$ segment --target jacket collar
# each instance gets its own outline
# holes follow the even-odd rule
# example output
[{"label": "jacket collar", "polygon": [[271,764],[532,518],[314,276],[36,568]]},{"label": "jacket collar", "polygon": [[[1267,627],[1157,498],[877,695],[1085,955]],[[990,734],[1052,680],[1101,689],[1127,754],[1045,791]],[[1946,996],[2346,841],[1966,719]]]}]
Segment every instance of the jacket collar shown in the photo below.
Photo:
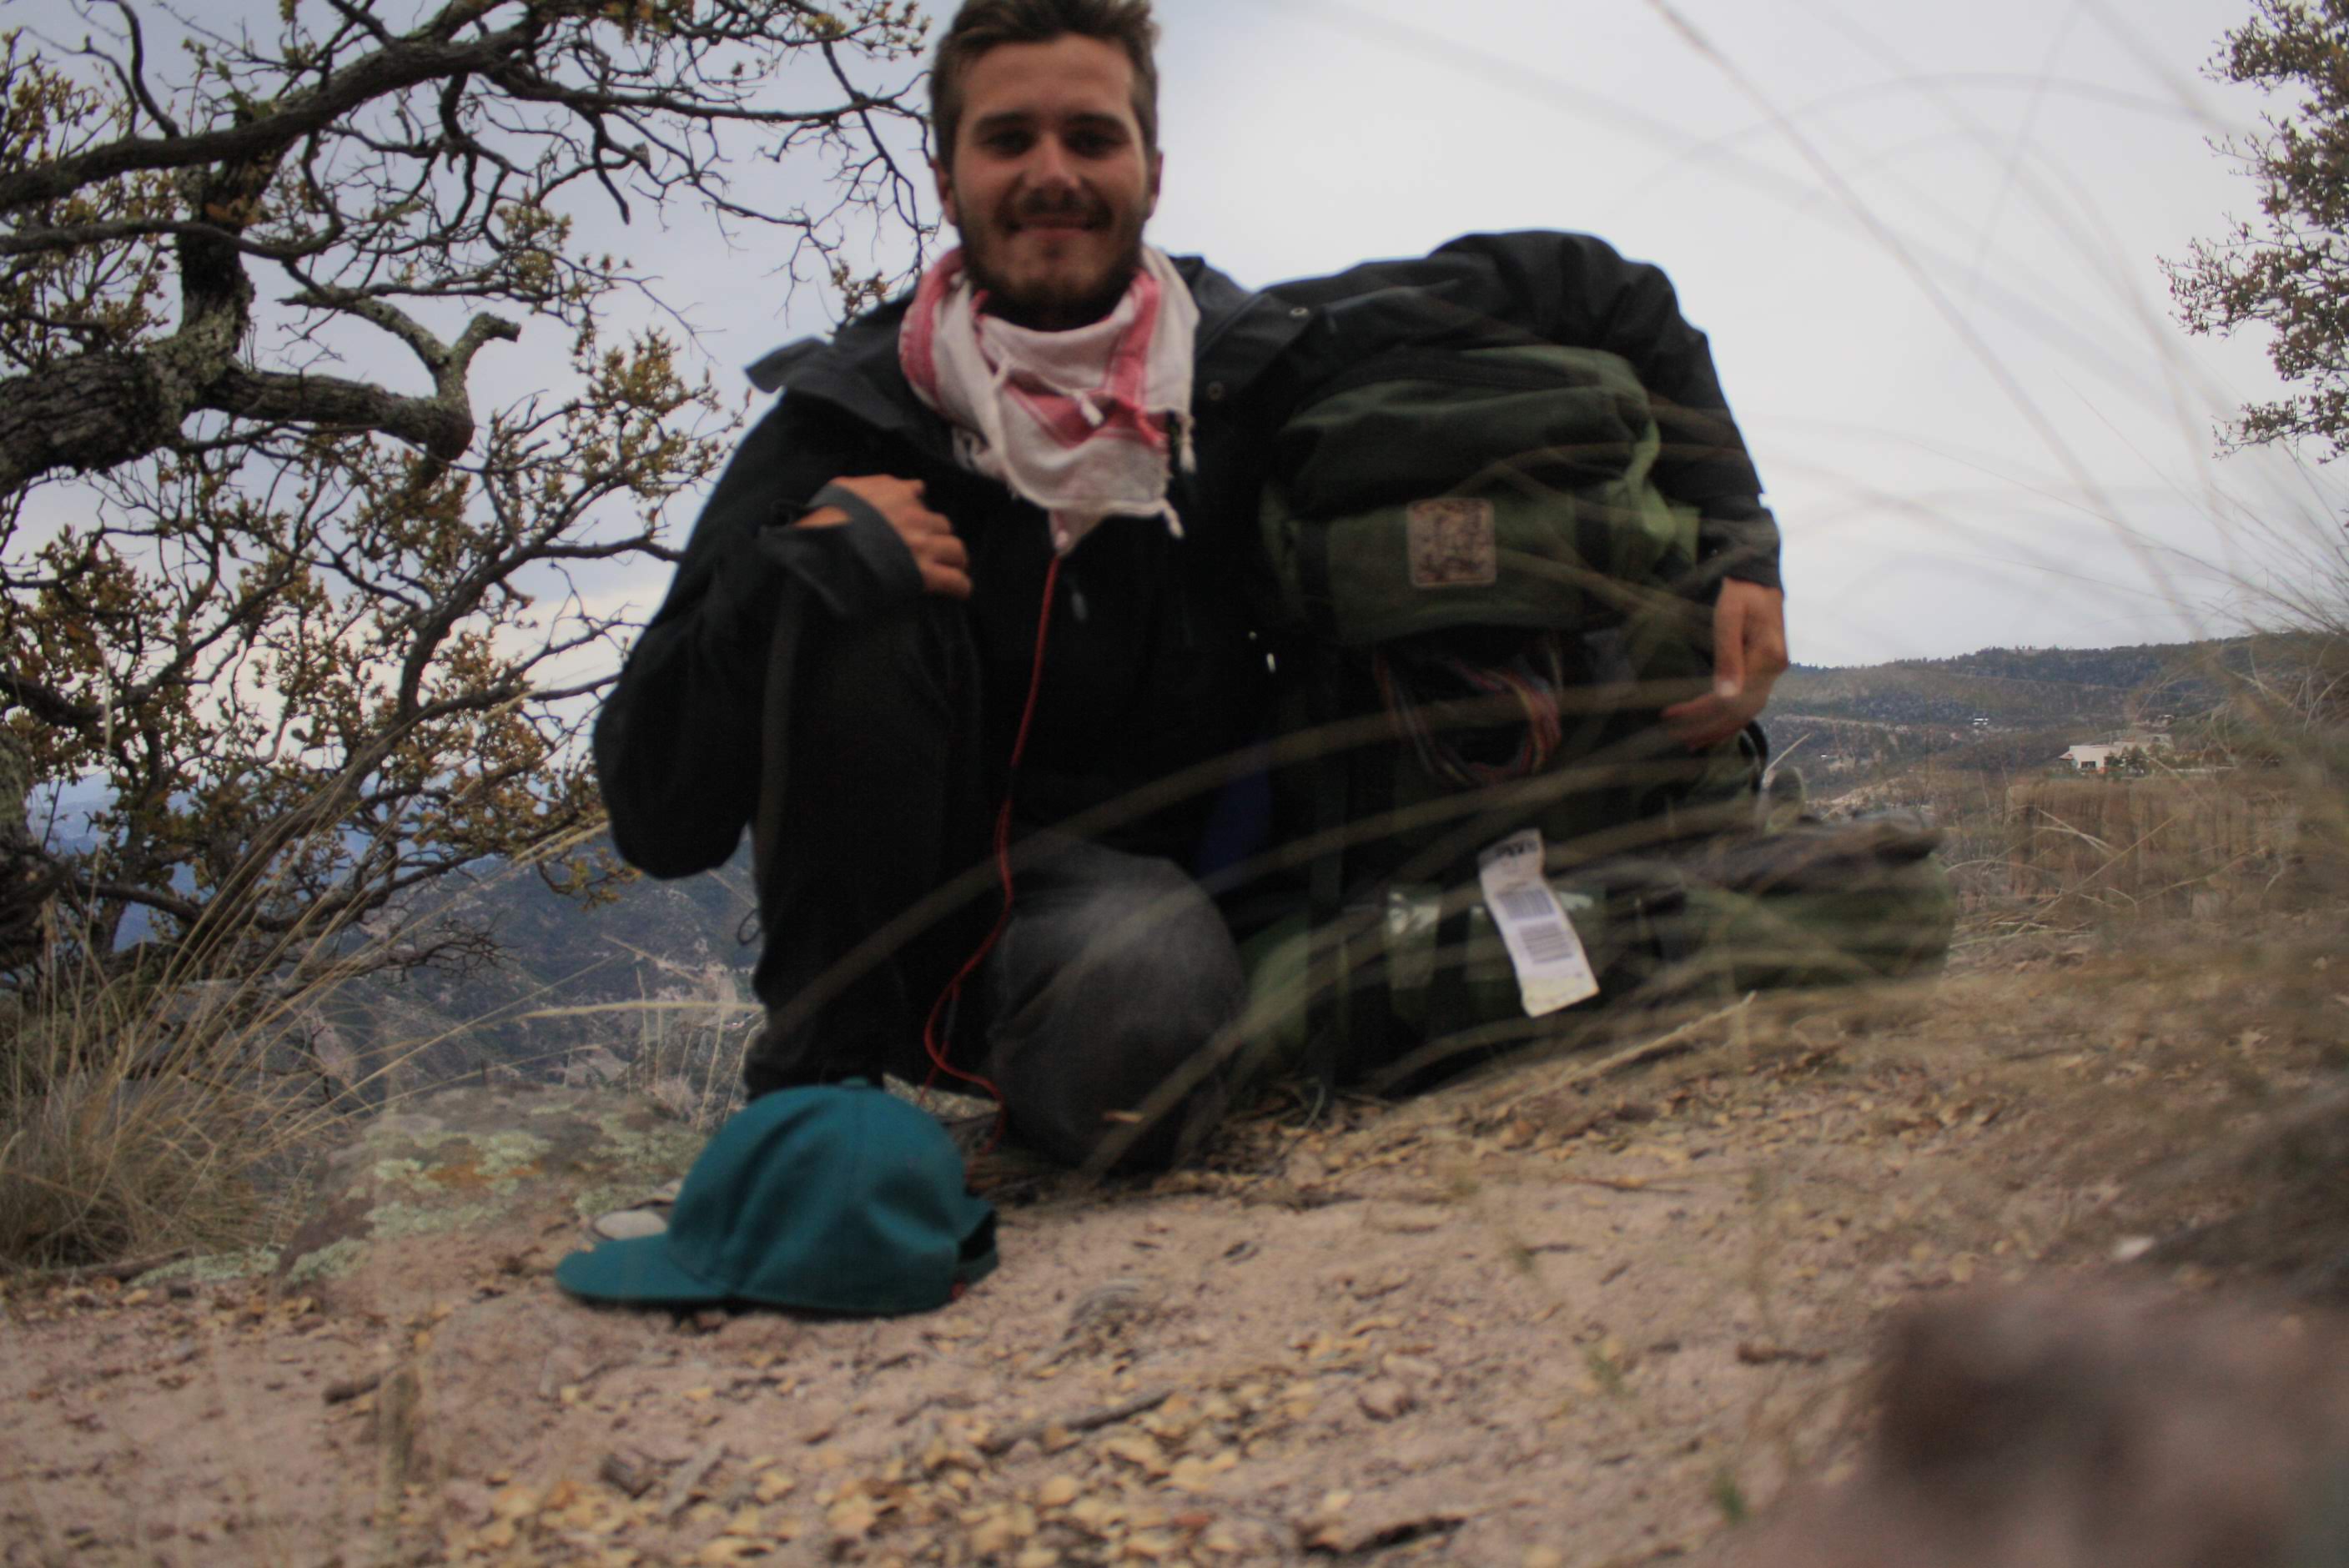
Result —
[{"label": "jacket collar", "polygon": [[[909,292],[847,324],[829,341],[809,337],[778,348],[748,366],[748,377],[761,389],[831,402],[866,424],[942,457],[951,449],[943,422],[919,401],[903,375],[897,350],[897,330],[912,296]],[[1200,310],[1194,387],[1216,401],[1250,385],[1309,323],[1309,310],[1244,288],[1195,256],[1173,259]]]}]

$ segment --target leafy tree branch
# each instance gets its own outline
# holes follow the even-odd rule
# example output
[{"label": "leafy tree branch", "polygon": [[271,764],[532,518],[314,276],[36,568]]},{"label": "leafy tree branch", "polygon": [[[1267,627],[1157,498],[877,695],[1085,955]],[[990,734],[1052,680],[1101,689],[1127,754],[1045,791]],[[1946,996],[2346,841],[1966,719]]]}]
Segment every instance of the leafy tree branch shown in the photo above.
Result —
[{"label": "leafy tree branch", "polygon": [[2250,405],[2223,434],[2230,446],[2312,442],[2325,459],[2349,455],[2349,0],[2252,0],[2252,18],[2229,34],[2209,71],[2216,79],[2259,87],[2281,106],[2262,117],[2261,129],[2218,145],[2250,177],[2260,196],[2257,221],[2236,221],[2220,239],[2195,242],[2185,259],[2166,263],[2177,311],[2190,331],[2224,335],[2251,325],[2265,329],[2273,368],[2296,389],[2282,398]]},{"label": "leafy tree branch", "polygon": [[[859,300],[888,281],[860,275],[862,239],[917,223],[919,191],[903,155],[922,135],[908,93],[925,25],[906,0],[452,0],[404,8],[352,0],[260,0],[242,26],[209,29],[150,0],[83,0],[78,37],[0,31],[0,735],[33,780],[97,790],[91,842],[10,839],[29,873],[0,878],[0,927],[23,938],[26,900],[41,898],[82,958],[204,977],[248,976],[315,962],[398,964],[488,950],[415,925],[421,892],[490,861],[557,855],[559,885],[591,888],[603,868],[577,847],[598,811],[579,740],[627,628],[608,573],[632,561],[669,559],[668,503],[713,478],[732,428],[711,385],[686,370],[672,335],[614,330],[615,309],[630,295],[660,306],[626,261],[578,237],[591,211],[782,235],[782,264]],[[552,333],[570,346],[570,377],[516,402],[487,407],[474,374],[486,356]],[[765,165],[801,160],[826,176],[814,204],[766,197]],[[0,944],[0,978],[36,985],[47,958]],[[361,958],[334,934],[357,925],[371,935]]]}]

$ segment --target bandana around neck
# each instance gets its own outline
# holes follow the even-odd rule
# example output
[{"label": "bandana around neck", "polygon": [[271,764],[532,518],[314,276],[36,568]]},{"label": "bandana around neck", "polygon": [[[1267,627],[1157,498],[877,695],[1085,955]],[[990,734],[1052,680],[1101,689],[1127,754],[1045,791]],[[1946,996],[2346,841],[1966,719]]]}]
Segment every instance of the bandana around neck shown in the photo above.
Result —
[{"label": "bandana around neck", "polygon": [[949,252],[924,273],[899,332],[900,361],[916,395],[954,427],[958,458],[968,469],[998,480],[1047,513],[1055,550],[1063,555],[1109,517],[1158,517],[1180,538],[1180,521],[1167,495],[1174,463],[1193,469],[1191,394],[1198,311],[1189,291],[1162,252],[1144,246],[1142,265],[1119,305],[1099,323],[1059,333],[1026,329],[985,313],[986,297],[967,274],[960,249]]}]

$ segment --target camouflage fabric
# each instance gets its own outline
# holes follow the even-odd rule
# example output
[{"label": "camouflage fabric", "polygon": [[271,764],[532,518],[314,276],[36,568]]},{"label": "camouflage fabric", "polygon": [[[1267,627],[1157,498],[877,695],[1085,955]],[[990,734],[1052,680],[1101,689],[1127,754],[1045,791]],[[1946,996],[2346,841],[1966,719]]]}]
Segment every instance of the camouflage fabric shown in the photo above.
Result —
[{"label": "camouflage fabric", "polygon": [[[1600,994],[1558,1018],[1591,1010],[1773,989],[1850,985],[1934,973],[1946,959],[1957,907],[1948,873],[1934,854],[1941,835],[1907,816],[1845,822],[1813,821],[1725,834],[1658,851],[1553,868],[1548,881],[1602,985]],[[1319,1030],[1333,1030],[1346,1047],[1336,1053],[1343,1076],[1384,1089],[1408,1088],[1557,1030],[1557,1022],[1526,1018],[1509,957],[1475,885],[1387,887],[1376,907],[1350,907],[1342,965],[1318,953],[1302,914],[1272,927],[1244,949],[1251,989],[1246,1036],[1259,1044],[1275,1071],[1312,1057]],[[1335,997],[1313,994],[1336,982]]]}]

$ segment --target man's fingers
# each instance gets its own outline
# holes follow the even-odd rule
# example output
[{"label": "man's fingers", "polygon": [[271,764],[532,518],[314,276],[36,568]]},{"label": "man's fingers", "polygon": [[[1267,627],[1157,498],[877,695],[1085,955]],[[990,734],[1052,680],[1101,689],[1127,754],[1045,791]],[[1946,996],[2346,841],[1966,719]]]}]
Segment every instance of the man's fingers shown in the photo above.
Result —
[{"label": "man's fingers", "polygon": [[920,562],[920,571],[924,588],[926,593],[967,601],[972,594],[972,583],[966,571],[934,561]]},{"label": "man's fingers", "polygon": [[1757,694],[1765,695],[1790,665],[1782,625],[1767,618],[1749,622],[1746,647],[1747,683]]},{"label": "man's fingers", "polygon": [[1733,579],[1723,583],[1715,609],[1716,676],[1724,682],[1733,680],[1737,692],[1759,704],[1765,701],[1775,681],[1788,666],[1782,591]]},{"label": "man's fingers", "polygon": [[951,531],[951,521],[924,505],[926,492],[926,481],[885,475],[843,477],[832,481],[877,509],[901,534],[910,539],[922,534]]},{"label": "man's fingers", "polygon": [[1685,746],[1694,748],[1711,744],[1718,736],[1726,719],[1723,702],[1718,696],[1709,695],[1665,708],[1659,716],[1668,730]]},{"label": "man's fingers", "polygon": [[1775,678],[1787,668],[1782,592],[1734,579],[1723,583],[1714,605],[1713,686],[1711,693],[1665,708],[1660,717],[1672,736],[1692,751],[1724,742],[1764,710]]},{"label": "man's fingers", "polygon": [[920,508],[909,509],[898,525],[909,539],[919,539],[926,548],[936,542],[952,541],[959,549],[959,541],[949,520],[941,514]]},{"label": "man's fingers", "polygon": [[926,592],[964,599],[969,598],[973,587],[968,574],[969,561],[968,549],[960,538],[948,531],[923,534],[909,540]]},{"label": "man's fingers", "polygon": [[883,474],[840,477],[831,481],[878,506],[886,507],[891,501],[901,499],[918,501],[926,498],[926,481]]},{"label": "man's fingers", "polygon": [[[925,506],[926,482],[887,475],[846,476],[832,481],[877,511],[912,554],[924,593],[966,601],[973,594],[968,550],[955,531],[950,519]],[[836,525],[848,521],[847,514],[837,507],[824,507],[799,520],[805,526]]]},{"label": "man's fingers", "polygon": [[1693,751],[1728,739],[1760,712],[1764,703],[1753,693],[1730,700],[1712,693],[1664,709],[1659,717],[1673,737]]},{"label": "man's fingers", "polygon": [[1742,694],[1744,686],[1747,622],[1742,597],[1724,593],[1715,606],[1714,623],[1714,693],[1723,699],[1733,699]]},{"label": "man's fingers", "polygon": [[1782,635],[1768,639],[1749,663],[1754,672],[1754,683],[1764,694],[1790,666],[1790,659]]},{"label": "man's fingers", "polygon": [[[881,513],[913,554],[925,593],[967,600],[972,593],[968,549],[954,531],[951,520],[926,506],[926,482],[885,474],[843,477],[833,482],[860,498]],[[838,521],[842,518],[812,514],[807,521]]]}]

